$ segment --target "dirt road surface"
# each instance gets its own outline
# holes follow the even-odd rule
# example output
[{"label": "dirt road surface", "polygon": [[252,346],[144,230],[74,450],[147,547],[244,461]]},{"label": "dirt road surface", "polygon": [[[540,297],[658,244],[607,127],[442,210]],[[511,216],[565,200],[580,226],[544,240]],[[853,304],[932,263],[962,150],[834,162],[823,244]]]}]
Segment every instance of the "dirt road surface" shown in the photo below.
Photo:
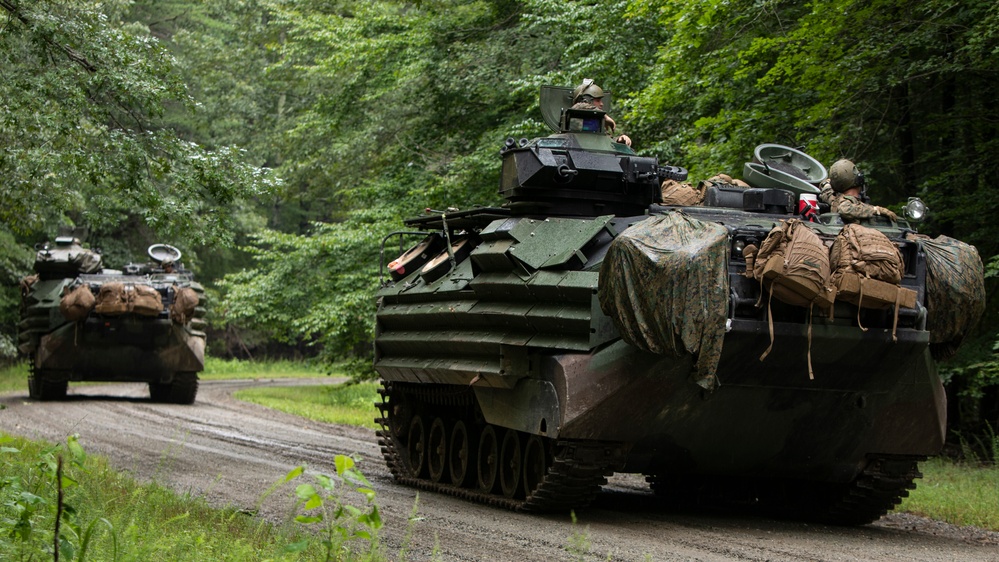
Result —
[{"label": "dirt road surface", "polygon": [[[396,484],[387,472],[372,430],[316,423],[235,400],[230,394],[241,388],[262,385],[312,384],[316,381],[259,381],[203,381],[195,406],[150,403],[145,385],[125,384],[72,387],[67,402],[40,402],[28,400],[25,392],[0,395],[0,431],[52,442],[64,442],[67,435],[77,434],[88,453],[106,456],[112,465],[145,481],[153,480],[182,492],[203,496],[214,505],[256,509],[262,493],[294,467],[305,463],[311,471],[335,475],[334,454],[351,454],[361,458],[358,467],[372,482],[385,524],[380,539],[393,560],[404,543],[417,491]],[[845,528],[754,518],[669,512],[656,503],[640,477],[614,476],[592,507],[578,513],[575,526],[568,514],[540,516],[514,513],[427,492],[419,493],[419,521],[412,525],[406,560],[435,559],[444,561],[681,560],[713,561],[886,560],[909,561],[999,561],[999,534],[971,528],[960,528],[917,517],[893,514],[869,526]],[[268,498],[260,508],[260,515],[274,521],[287,516],[292,488],[284,488]]]}]

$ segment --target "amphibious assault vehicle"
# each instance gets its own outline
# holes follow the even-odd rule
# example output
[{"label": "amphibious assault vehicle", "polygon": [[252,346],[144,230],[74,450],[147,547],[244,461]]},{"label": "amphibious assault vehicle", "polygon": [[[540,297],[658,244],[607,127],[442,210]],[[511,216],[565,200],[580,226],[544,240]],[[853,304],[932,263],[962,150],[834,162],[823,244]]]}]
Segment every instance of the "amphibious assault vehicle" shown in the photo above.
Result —
[{"label": "amphibious assault vehicle", "polygon": [[[771,168],[798,169],[799,183],[777,187],[706,186],[702,204],[682,207],[661,205],[663,180],[684,181],[687,171],[637,154],[606,136],[603,111],[571,109],[566,89],[542,88],[542,112],[555,134],[532,140],[508,140],[502,150],[501,207],[434,212],[405,222],[407,229],[387,235],[385,243],[408,239],[417,244],[389,263],[378,295],[374,366],[382,380],[380,445],[393,476],[404,484],[522,511],[566,511],[588,505],[613,472],[645,474],[657,496],[682,502],[759,506],[780,515],[845,524],[867,524],[893,508],[914,486],[919,461],[940,452],[945,436],[945,396],[931,355],[925,247],[905,220],[877,219],[870,226],[889,237],[904,260],[904,273],[889,302],[866,303],[826,296],[825,308],[802,306],[771,298],[765,282],[747,277],[746,247],[758,247],[781,223],[798,218],[798,198],[826,175],[799,163],[800,151],[772,144],[753,172],[777,182]],[[802,222],[829,245],[844,226],[837,214],[825,213],[819,222]]]},{"label": "amphibious assault vehicle", "polygon": [[127,264],[122,270],[105,269],[99,252],[84,248],[75,237],[57,237],[54,243],[38,247],[34,266],[35,274],[22,280],[22,318],[19,324],[19,350],[30,357],[29,396],[34,399],[57,400],[65,398],[69,381],[147,382],[153,401],[187,404],[194,403],[198,386],[197,373],[203,370],[205,345],[205,300],[203,288],[179,261],[181,252],[170,245],[156,244],[147,249],[152,262]]}]

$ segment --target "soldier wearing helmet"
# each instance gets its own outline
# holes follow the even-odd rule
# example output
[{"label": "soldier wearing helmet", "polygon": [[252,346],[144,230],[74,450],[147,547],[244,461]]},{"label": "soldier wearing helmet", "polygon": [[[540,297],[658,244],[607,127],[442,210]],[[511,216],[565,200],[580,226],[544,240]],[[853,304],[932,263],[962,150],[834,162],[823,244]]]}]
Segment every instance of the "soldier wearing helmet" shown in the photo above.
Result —
[{"label": "soldier wearing helmet", "polygon": [[886,216],[894,223],[897,219],[897,215],[889,209],[864,202],[861,198],[861,193],[865,185],[864,175],[860,172],[852,161],[845,159],[839,159],[829,169],[829,177],[820,184],[821,192],[818,199],[830,206],[830,211],[839,213],[845,222],[853,222],[878,216]]},{"label": "soldier wearing helmet", "polygon": [[[604,91],[591,79],[586,78],[572,93],[573,109],[592,109],[604,111],[604,102],[603,104]],[[605,128],[612,136],[616,127],[616,123],[610,116],[605,114]],[[622,134],[613,139],[617,142],[624,144],[630,147],[632,144],[631,138],[626,135]]]}]

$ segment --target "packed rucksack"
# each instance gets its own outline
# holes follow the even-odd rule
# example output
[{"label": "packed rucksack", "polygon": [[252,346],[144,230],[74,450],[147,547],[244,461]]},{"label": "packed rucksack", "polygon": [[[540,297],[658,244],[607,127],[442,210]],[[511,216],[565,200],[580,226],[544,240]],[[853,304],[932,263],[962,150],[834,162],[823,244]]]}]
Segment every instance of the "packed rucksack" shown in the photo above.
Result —
[{"label": "packed rucksack", "polygon": [[[761,361],[765,359],[773,348],[774,338],[773,318],[769,299],[774,298],[792,305],[808,307],[810,316],[814,305],[824,310],[831,310],[834,295],[827,285],[830,273],[829,251],[819,236],[799,219],[789,219],[774,227],[758,249],[748,245],[744,250],[747,262],[746,275],[759,280],[769,294],[767,309],[770,344],[760,357]],[[814,378],[810,357],[811,323],[809,318],[808,329],[809,348],[807,354],[809,379]]]},{"label": "packed rucksack", "polygon": [[128,296],[124,284],[119,282],[111,282],[102,285],[97,296],[94,310],[97,314],[106,315],[118,315],[123,314],[128,311]]},{"label": "packed rucksack", "polygon": [[789,304],[806,307],[816,304],[825,309],[832,305],[827,283],[830,273],[829,251],[819,236],[799,219],[789,219],[772,229],[753,257],[753,270],[751,275],[747,269],[747,275],[760,280],[773,297]]},{"label": "packed rucksack", "polygon": [[174,286],[174,300],[169,309],[170,317],[173,322],[182,325],[186,324],[192,318],[200,299],[198,294],[192,287],[180,287]]},{"label": "packed rucksack", "polygon": [[141,284],[132,285],[128,311],[144,316],[158,316],[164,309],[161,295],[156,289],[150,286]]},{"label": "packed rucksack", "polygon": [[887,236],[878,230],[853,223],[845,226],[835,240],[831,249],[830,260],[833,270],[831,279],[834,285],[846,274],[855,273],[864,278],[874,279],[897,285],[901,280],[904,270],[904,264],[898,248]]},{"label": "packed rucksack", "polygon": [[59,308],[63,316],[68,320],[72,322],[76,322],[86,318],[89,313],[94,307],[96,300],[88,285],[82,284],[70,289],[68,286],[60,301]]}]

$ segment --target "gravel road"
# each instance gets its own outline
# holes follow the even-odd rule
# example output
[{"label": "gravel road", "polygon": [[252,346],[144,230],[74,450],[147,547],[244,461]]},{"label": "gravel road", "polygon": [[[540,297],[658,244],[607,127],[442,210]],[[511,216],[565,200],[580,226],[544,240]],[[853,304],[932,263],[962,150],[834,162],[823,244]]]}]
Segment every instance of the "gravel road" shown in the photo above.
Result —
[{"label": "gravel road", "polygon": [[[0,431],[60,443],[70,434],[77,434],[88,453],[106,456],[112,465],[145,481],[154,480],[182,492],[203,496],[212,503],[256,510],[262,493],[294,467],[304,463],[313,471],[334,475],[334,454],[355,454],[361,459],[358,466],[377,490],[377,502],[386,523],[380,539],[394,559],[404,541],[417,491],[397,485],[386,471],[372,430],[313,422],[235,400],[230,395],[240,388],[264,385],[315,384],[315,380],[203,381],[195,406],[151,404],[145,385],[129,384],[71,387],[67,402],[47,403],[28,400],[25,392],[0,395]],[[653,499],[641,478],[615,475],[592,507],[579,513],[574,526],[567,515],[524,515],[422,491],[418,505],[420,520],[413,525],[407,560],[429,560],[436,547],[438,561],[602,560],[795,561],[803,560],[999,561],[999,534],[972,528],[962,528],[903,514],[892,514],[869,526],[842,528],[785,521],[664,511]],[[288,513],[290,488],[277,491],[259,508],[262,516],[276,521]],[[584,538],[588,552],[568,548],[573,537]]]}]

